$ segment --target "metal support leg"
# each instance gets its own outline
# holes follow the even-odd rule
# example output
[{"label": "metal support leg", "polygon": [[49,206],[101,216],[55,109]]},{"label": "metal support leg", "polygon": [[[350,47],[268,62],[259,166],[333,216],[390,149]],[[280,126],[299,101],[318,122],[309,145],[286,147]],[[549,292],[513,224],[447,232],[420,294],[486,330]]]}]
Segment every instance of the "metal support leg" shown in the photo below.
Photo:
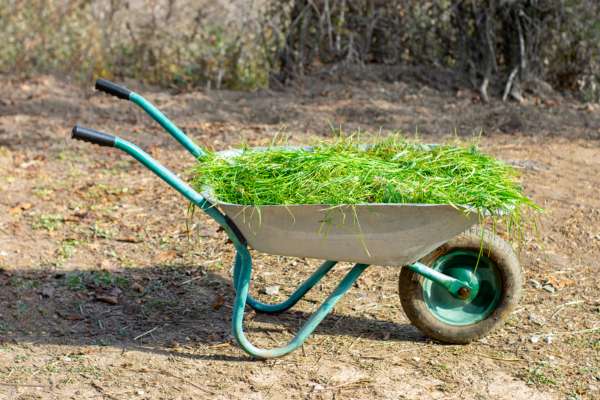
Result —
[{"label": "metal support leg", "polygon": [[243,331],[243,326],[244,310],[248,297],[248,291],[251,279],[252,267],[252,261],[249,252],[245,249],[238,249],[239,261],[237,291],[233,309],[232,327],[234,336],[242,348],[249,354],[258,358],[272,358],[282,356],[298,348],[330,312],[342,296],[351,288],[353,284],[369,265],[365,264],[357,264],[353,267],[319,308],[305,323],[300,329],[294,338],[286,345],[282,347],[271,349],[261,349],[256,347],[248,341]]},{"label": "metal support leg", "polygon": [[[333,268],[338,263],[334,261],[326,261],[305,281],[283,302],[275,304],[268,304],[258,301],[249,294],[248,295],[246,303],[255,310],[263,313],[274,314],[283,312],[294,306],[301,298]],[[237,253],[235,258],[233,282],[236,292],[240,290],[238,288],[241,265],[241,257],[239,253]]]}]

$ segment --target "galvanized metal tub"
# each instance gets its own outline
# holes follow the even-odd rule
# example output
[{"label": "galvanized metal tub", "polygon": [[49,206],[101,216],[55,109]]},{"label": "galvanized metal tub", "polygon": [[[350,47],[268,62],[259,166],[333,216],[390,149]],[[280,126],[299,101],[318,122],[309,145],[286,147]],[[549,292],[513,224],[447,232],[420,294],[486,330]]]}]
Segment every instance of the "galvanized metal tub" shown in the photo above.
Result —
[{"label": "galvanized metal tub", "polygon": [[446,205],[408,204],[366,204],[337,206],[317,205],[288,205],[246,206],[217,202],[217,205],[235,224],[243,234],[252,248],[262,252],[275,255],[303,257],[380,265],[402,266],[416,261],[479,221],[477,213]]}]

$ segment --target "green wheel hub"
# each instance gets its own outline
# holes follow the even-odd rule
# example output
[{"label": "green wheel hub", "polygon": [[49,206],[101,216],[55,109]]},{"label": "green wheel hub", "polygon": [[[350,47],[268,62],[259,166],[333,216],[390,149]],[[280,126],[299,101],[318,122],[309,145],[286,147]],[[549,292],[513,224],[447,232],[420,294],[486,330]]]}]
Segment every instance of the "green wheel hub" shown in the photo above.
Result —
[{"label": "green wheel hub", "polygon": [[499,303],[502,291],[502,280],[498,268],[489,258],[476,251],[466,250],[454,250],[435,260],[431,268],[437,271],[468,283],[474,289],[471,296],[463,300],[454,296],[444,287],[425,278],[422,288],[424,301],[427,307],[436,318],[447,324],[455,326],[462,326],[474,324],[487,318],[495,309]]}]

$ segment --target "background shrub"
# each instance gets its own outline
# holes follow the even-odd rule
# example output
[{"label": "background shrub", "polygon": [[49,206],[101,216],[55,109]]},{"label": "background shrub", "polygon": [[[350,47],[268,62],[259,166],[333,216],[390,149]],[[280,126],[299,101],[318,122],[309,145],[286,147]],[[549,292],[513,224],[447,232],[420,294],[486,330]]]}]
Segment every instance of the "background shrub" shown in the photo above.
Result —
[{"label": "background shrub", "polygon": [[47,73],[71,77],[87,82],[97,76],[116,78],[128,77],[171,88],[186,89],[197,87],[247,89],[268,86],[270,77],[285,83],[330,64],[363,65],[371,63],[392,65],[406,64],[447,69],[467,86],[479,89],[484,99],[494,96],[520,100],[530,81],[546,80],[556,89],[575,92],[585,101],[600,99],[600,2],[593,0],[456,0],[423,1],[407,0],[237,0],[232,1],[152,0],[2,0],[0,4],[0,73],[21,75]]}]

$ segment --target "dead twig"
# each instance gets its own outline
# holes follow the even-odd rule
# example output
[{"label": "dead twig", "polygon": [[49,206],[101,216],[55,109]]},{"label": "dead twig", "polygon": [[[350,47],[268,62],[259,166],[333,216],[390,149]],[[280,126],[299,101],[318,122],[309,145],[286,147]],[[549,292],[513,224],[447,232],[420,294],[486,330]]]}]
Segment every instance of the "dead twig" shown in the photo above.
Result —
[{"label": "dead twig", "polygon": [[202,279],[204,276],[202,275],[200,276],[194,277],[183,282],[179,284],[178,285],[178,286],[182,286],[190,283],[196,280]]},{"label": "dead twig", "polygon": [[155,371],[155,372],[169,376],[179,380],[196,388],[212,395],[216,397],[217,393],[211,390],[196,384],[184,378],[169,372],[165,370],[161,370],[159,371]]},{"label": "dead twig", "polygon": [[274,337],[270,331],[266,331],[267,336],[277,345],[280,343],[274,338]]},{"label": "dead twig", "polygon": [[600,326],[597,326],[593,328],[584,329],[576,331],[567,331],[557,332],[539,333],[532,336],[545,336],[543,337],[552,336],[574,335],[581,334],[590,333],[598,331],[600,331]]},{"label": "dead twig", "polygon": [[114,241],[126,243],[139,243],[143,242],[143,240],[133,237],[118,237],[120,238],[115,238]]},{"label": "dead twig", "polygon": [[143,373],[153,373],[161,375],[165,375],[179,380],[196,388],[212,395],[216,397],[217,393],[211,390],[196,384],[187,379],[174,374],[168,371],[163,369],[159,370],[142,368],[144,369],[130,369],[130,371],[138,372]]},{"label": "dead twig", "polygon": [[137,336],[133,339],[134,341],[139,339],[147,335],[152,333],[153,332],[158,329],[158,326],[153,328],[152,329],[141,334]]},{"label": "dead twig", "polygon": [[106,391],[103,387],[98,384],[94,382],[92,382],[91,385],[93,387],[100,393],[104,396],[112,400],[117,400],[117,397],[113,396]]},{"label": "dead twig", "polygon": [[357,380],[344,383],[329,387],[328,387],[323,390],[337,390],[339,389],[353,387],[365,384],[371,383],[371,379],[366,378],[362,378]]},{"label": "dead twig", "polygon": [[552,319],[561,311],[568,306],[573,305],[580,304],[586,302],[583,300],[577,300],[575,301],[571,301],[558,306],[555,312],[551,315],[551,319]]},{"label": "dead twig", "polygon": [[46,385],[26,384],[22,384],[12,383],[0,382],[0,386],[20,387],[40,388],[48,388],[49,386],[50,385]]},{"label": "dead twig", "polygon": [[600,331],[600,326],[592,328],[591,328],[575,331],[567,331],[554,333],[548,334],[551,335],[564,335],[579,334],[590,333],[598,331]]},{"label": "dead twig", "polygon": [[525,360],[514,358],[506,358],[494,356],[483,353],[478,353],[478,352],[474,354],[476,354],[483,357],[495,360],[509,362],[521,362]]},{"label": "dead twig", "polygon": [[377,356],[361,356],[361,359],[365,359],[378,360],[382,360],[386,359],[385,357]]}]

